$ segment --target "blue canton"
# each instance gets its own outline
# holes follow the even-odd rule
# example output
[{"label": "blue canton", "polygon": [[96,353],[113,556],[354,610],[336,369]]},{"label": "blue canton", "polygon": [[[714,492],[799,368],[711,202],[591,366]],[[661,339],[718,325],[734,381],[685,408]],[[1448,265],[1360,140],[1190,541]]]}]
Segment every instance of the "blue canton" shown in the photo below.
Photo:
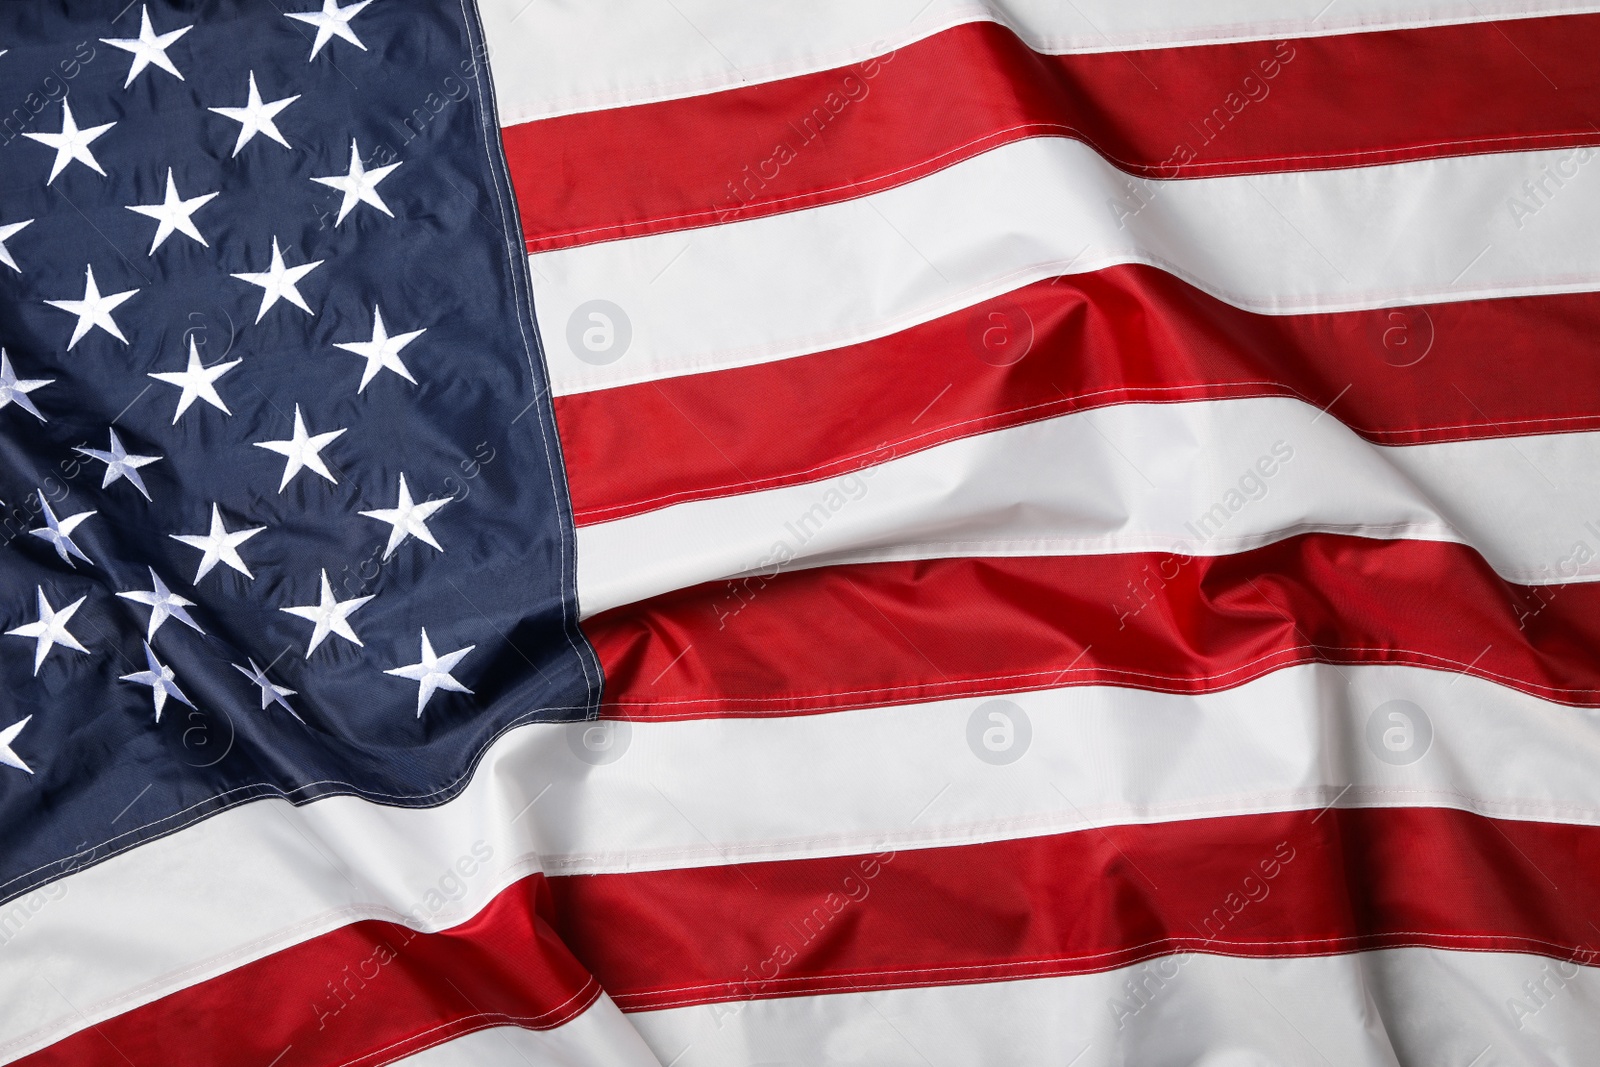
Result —
[{"label": "blue canton", "polygon": [[200,0],[142,3],[35,0],[0,5],[0,659],[0,899],[240,803],[352,793],[386,805],[433,805],[451,798],[496,736],[528,720],[587,719],[598,705],[600,670],[576,623],[573,527],[476,12],[454,0]]}]

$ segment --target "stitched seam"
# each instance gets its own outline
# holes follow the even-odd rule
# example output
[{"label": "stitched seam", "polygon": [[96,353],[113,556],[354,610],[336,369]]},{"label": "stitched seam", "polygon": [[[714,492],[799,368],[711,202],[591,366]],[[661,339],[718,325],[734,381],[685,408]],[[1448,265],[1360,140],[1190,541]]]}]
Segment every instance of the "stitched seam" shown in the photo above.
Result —
[{"label": "stitched seam", "polygon": [[[798,193],[751,201],[728,209],[713,207],[671,214],[661,214],[537,236],[526,235],[529,251],[552,251],[551,244],[598,233],[611,233],[608,239],[559,245],[571,247],[666,232],[662,224],[714,219],[727,214],[739,216],[717,221],[717,226],[838,203],[896,188],[981,155],[972,149],[989,143],[994,149],[1032,139],[1067,139],[1083,144],[1123,173],[1155,181],[1182,181],[1191,176],[1151,177],[1161,164],[1140,163],[1119,157],[1078,127],[1059,122],[1027,122],[998,129],[925,157],[920,161],[857,180],[841,182]],[[1215,174],[1219,171],[1265,164],[1322,163],[1335,170],[1338,162],[1368,158],[1371,166],[1454,158],[1448,155],[1407,155],[1433,149],[1459,149],[1505,145],[1499,152],[1511,152],[1545,141],[1581,147],[1599,140],[1591,130],[1462,138],[1387,148],[1354,149],[1252,157],[1246,156],[1183,164],[1183,169]],[[1025,137],[1012,136],[1025,131],[1041,131]],[[1265,176],[1243,169],[1239,175]],[[1571,139],[1582,136],[1589,140],[1571,143]],[[1480,151],[1469,154],[1500,154]]]},{"label": "stitched seam", "polygon": [[[1239,400],[1291,398],[1315,406],[1315,400],[1291,385],[1267,381],[1241,381],[1182,386],[1132,386],[1109,388],[976,416],[833,458],[810,466],[776,474],[671,491],[626,502],[585,508],[576,512],[578,526],[598,525],[620,511],[622,519],[687,501],[712,499],[804,484],[814,475],[893,449],[907,448],[892,460],[986,432],[986,424],[1038,411],[1038,418],[1008,424],[992,432],[1049,420],[1053,411],[1065,409],[1063,415],[1121,406],[1191,403],[1215,399]],[[1427,443],[1487,440],[1496,438],[1430,436],[1448,431],[1465,431],[1518,426],[1545,427],[1564,422],[1592,425],[1600,422],[1599,413],[1590,415],[1526,417],[1437,424],[1399,430],[1376,429],[1334,417],[1353,432],[1387,448],[1384,439],[1404,441],[1428,434]],[[1205,395],[1168,398],[1150,396],[1094,403],[1097,398],[1132,393],[1192,393],[1198,391]],[[1230,392],[1222,398],[1210,394],[1249,386],[1261,387],[1256,392]],[[1551,429],[1548,433],[1583,432],[1578,426],[1570,430]],[[881,466],[891,460],[861,466]]]},{"label": "stitched seam", "polygon": [[[972,5],[953,11],[880,52],[860,43],[809,54],[801,65],[778,60],[734,69],[739,82],[712,82],[708,75],[649,84],[629,99],[615,99],[615,91],[569,93],[534,106],[543,110],[524,112],[513,124],[715,94],[756,84],[822,73],[879,58],[954,28],[979,23],[992,23],[1010,31],[1023,44],[1040,55],[1103,54],[1120,51],[1139,51],[1355,35],[1361,32],[1415,30],[1490,22],[1479,5],[1474,15],[1439,19],[1402,20],[1371,15],[1345,22],[1330,22],[1321,30],[1307,23],[1254,23],[1230,27],[1213,25],[1155,38],[1149,32],[1110,38],[1100,35],[1105,47],[1091,49],[1080,44],[1082,37],[1027,35],[984,6]],[[1531,10],[1524,6],[1491,6],[1489,13],[1497,21],[1580,15],[1600,10],[1598,4],[1574,4],[1553,10]]]},{"label": "stitched seam", "polygon": [[[1190,938],[1172,938],[1131,949],[1083,956],[1085,962],[1094,959],[1115,960],[1097,968],[1047,969],[1025,977],[1049,977],[1104,971],[1178,953],[1167,952],[1138,953],[1149,947],[1173,943],[1246,947],[1259,944],[1264,947],[1303,945],[1313,951],[1250,952],[1204,951],[1188,950],[1193,954],[1241,958],[1288,959],[1344,954],[1354,945],[1378,948],[1437,947],[1443,942],[1460,951],[1505,952],[1505,944],[1542,945],[1556,950],[1579,951],[1580,947],[1545,942],[1516,935],[1460,935],[1406,931],[1389,934],[1350,935],[1343,938],[1250,942],[1211,942]],[[851,982],[851,989],[818,988],[822,983],[849,978],[883,979],[904,976],[902,980],[877,982],[867,988],[935,987],[1010,980],[1018,976],[993,972],[1034,965],[1034,960],[1023,964],[971,965],[819,975],[815,978],[761,979],[762,984],[794,983],[798,988],[818,992],[849,992],[863,988]],[[635,1011],[664,1009],[718,1001],[772,999],[773,995],[705,997],[687,997],[659,1003],[653,993],[625,993],[612,996],[621,1008],[633,1000],[649,1000],[649,1005],[631,1009]],[[929,980],[927,975],[966,969],[979,973]],[[689,987],[683,989],[726,989],[730,983]],[[1071,962],[1074,957],[1064,957],[1061,962]],[[675,987],[661,992],[679,992]],[[1121,961],[1128,954],[1135,958]]]},{"label": "stitched seam", "polygon": [[[1571,686],[1548,686],[1447,657],[1404,647],[1295,645],[1269,652],[1234,667],[1204,675],[1172,675],[1132,668],[1092,666],[997,675],[978,675],[860,689],[817,691],[772,697],[725,696],[624,701],[610,700],[607,707],[652,707],[661,705],[750,704],[788,704],[796,701],[857,698],[886,692],[941,690],[954,686],[1049,677],[1053,683],[1068,675],[1119,678],[1171,683],[1181,687],[1170,691],[1190,691],[1190,683],[1248,681],[1283,668],[1304,663],[1355,666],[1395,664],[1395,660],[1338,660],[1325,657],[1326,652],[1369,653],[1415,657],[1426,670],[1435,665],[1501,683],[1538,696],[1558,701],[1562,695],[1583,695],[1600,693],[1600,688]],[[1286,658],[1292,662],[1279,667],[1269,665]],[[1023,687],[1010,687],[996,692],[1014,692]],[[1575,700],[1569,706],[1584,706]]]},{"label": "stitched seam", "polygon": [[[53,880],[32,878],[65,860],[109,847],[108,853],[95,859],[99,863],[140,844],[178,832],[199,821],[254,800],[281,799],[297,806],[336,796],[349,795],[395,807],[429,807],[452,799],[469,780],[495,743],[510,730],[534,722],[546,721],[553,712],[584,711],[588,719],[597,718],[602,686],[590,675],[592,648],[577,645],[579,629],[574,612],[576,589],[569,593],[566,536],[556,538],[563,563],[560,574],[564,633],[584,675],[591,699],[584,705],[543,706],[517,715],[490,736],[468,760],[462,772],[441,787],[422,793],[396,794],[360,788],[337,777],[303,783],[288,791],[272,783],[249,783],[220,792],[214,796],[104,839],[90,848],[78,850],[0,882],[0,892],[11,892],[14,897]],[[484,150],[490,174],[489,184],[500,205],[513,292],[532,384],[536,384],[527,324],[532,318],[531,305],[525,306],[516,266],[523,253],[513,240],[515,216],[507,216],[500,186],[504,170],[496,170],[492,145],[498,145],[498,128],[492,125],[495,105],[487,68],[478,59],[479,81],[488,95],[479,106],[480,147]],[[480,36],[467,0],[459,0],[469,45],[475,55]],[[564,508],[552,473],[551,490],[559,521],[568,522],[569,511]],[[557,462],[550,454],[549,434],[543,419],[538,419],[547,463]],[[159,826],[160,834],[137,840],[129,839]],[[314,789],[315,795],[293,798]]]}]

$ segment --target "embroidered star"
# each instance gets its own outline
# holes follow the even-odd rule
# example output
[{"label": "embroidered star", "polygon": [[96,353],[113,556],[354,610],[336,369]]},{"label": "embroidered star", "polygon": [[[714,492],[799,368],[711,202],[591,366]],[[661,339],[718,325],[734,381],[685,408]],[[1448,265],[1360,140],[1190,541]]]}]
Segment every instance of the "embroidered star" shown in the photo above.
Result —
[{"label": "embroidered star", "polygon": [[150,65],[154,65],[183,80],[183,76],[173,64],[165,50],[193,28],[192,24],[160,35],[154,33],[148,13],[147,7],[141,6],[141,29],[138,39],[99,39],[104,43],[133,54],[133,58],[124,88],[130,86],[136,77]]},{"label": "embroidered star", "polygon": [[0,226],[0,262],[20,274],[20,269],[6,246],[5,242],[32,223],[33,218],[19,222]]},{"label": "embroidered star", "polygon": [[357,392],[361,393],[381,369],[388,369],[413,384],[417,382],[398,355],[406,346],[426,332],[425,328],[390,337],[381,316],[381,309],[375,306],[372,339],[365,342],[334,343],[336,347],[364,357],[367,363]]},{"label": "embroidered star", "polygon": [[87,598],[82,597],[58,611],[52,608],[40,585],[36,590],[39,619],[34,622],[6,631],[7,635],[27,638],[36,640],[34,673],[36,677],[40,668],[51,650],[58,645],[85,654],[90,653],[67,629],[67,623]]},{"label": "embroidered star", "polygon": [[62,560],[75,567],[70,557],[76,557],[92,565],[92,561],[75,545],[70,535],[83,521],[97,513],[93,510],[75,514],[64,519],[58,520],[41,490],[38,496],[46,526],[28,531],[33,535],[51,543]]},{"label": "embroidered star", "polygon": [[416,714],[419,719],[424,707],[435,692],[442,689],[449,692],[472,694],[472,690],[460,684],[450,673],[465,656],[474,650],[475,645],[469,645],[461,649],[442,655],[436,655],[424,627],[421,631],[421,657],[418,663],[386,670],[385,674],[419,682],[419,688]]},{"label": "embroidered star", "polygon": [[129,343],[112,318],[111,312],[140,290],[136,289],[103,296],[99,291],[91,266],[86,266],[86,278],[84,296],[79,300],[45,300],[46,304],[75,315],[78,319],[67,347],[69,351],[86,335],[97,326],[125,344]]},{"label": "embroidered star", "polygon": [[149,643],[145,642],[144,646],[148,670],[121,676],[122,680],[151,687],[156,722],[159,723],[166,701],[170,697],[192,708],[193,704],[177,685],[173,670],[159,661]]},{"label": "embroidered star", "polygon": [[202,557],[194,580],[196,584],[208,574],[219,562],[253,580],[253,575],[243,562],[237,550],[240,545],[266,528],[264,527],[228,531],[220,516],[218,505],[213,502],[209,531],[203,535],[168,535],[173,539],[202,551]]},{"label": "embroidered star", "polygon": [[25,137],[55,149],[56,154],[47,183],[52,183],[71,161],[76,160],[104,177],[105,172],[98,163],[89,148],[90,144],[114,126],[115,122],[85,129],[79,129],[67,101],[63,99],[63,127],[59,133],[24,133]]},{"label": "embroidered star", "polygon": [[353,139],[351,145],[351,156],[347,174],[313,178],[312,180],[340,191],[344,196],[335,222],[338,226],[358,203],[367,203],[392,218],[393,214],[376,190],[378,184],[402,164],[398,162],[367,171],[360,158],[357,142]]},{"label": "embroidered star", "polygon": [[172,422],[174,425],[195,400],[199,399],[231,416],[231,411],[216,392],[215,383],[220,377],[238,365],[242,361],[236,359],[207,368],[201,364],[193,335],[191,335],[187,366],[184,372],[166,372],[148,373],[149,377],[181,388],[181,392]]},{"label": "embroidered star", "polygon": [[18,735],[31,719],[29,715],[0,731],[0,763],[23,771],[29,774],[33,774],[32,770],[14,751],[13,746]]},{"label": "embroidered star", "polygon": [[306,654],[307,659],[330,634],[335,634],[359,646],[363,645],[348,621],[348,617],[374,597],[370,596],[357,597],[342,602],[335,599],[325,568],[321,573],[321,589],[319,604],[284,608],[279,610],[314,623],[314,629]]},{"label": "embroidered star", "polygon": [[361,511],[360,514],[392,525],[384,556],[387,560],[407,537],[414,536],[442,553],[442,547],[432,535],[425,523],[431,515],[451,501],[451,497],[421,502],[414,502],[404,475],[399,476],[398,502],[396,508]]},{"label": "embroidered star", "polygon": [[13,403],[37,418],[42,422],[47,421],[28,398],[27,394],[44,386],[53,384],[54,380],[22,380],[17,378],[5,350],[0,347],[0,410]]},{"label": "embroidered star", "polygon": [[147,631],[147,641],[152,641],[163,623],[173,617],[202,635],[205,631],[191,618],[186,609],[195,605],[192,601],[172,593],[152,567],[149,571],[153,589],[146,591],[134,590],[116,593],[117,597],[151,607],[151,611]]},{"label": "embroidered star", "polygon": [[354,33],[348,23],[373,0],[362,0],[341,8],[335,0],[324,0],[321,12],[299,13],[284,13],[288,17],[316,27],[317,32],[308,61],[315,58],[321,49],[336,35],[364,51],[366,47]]},{"label": "embroidered star", "polygon": [[297,283],[324,261],[315,261],[291,268],[285,265],[275,236],[272,242],[272,260],[267,272],[255,273],[237,273],[232,276],[262,288],[263,294],[256,321],[259,323],[267,311],[281,298],[310,314],[311,310],[298,292]]},{"label": "embroidered star", "polygon": [[[165,457],[135,455],[128,453],[112,428],[109,432],[109,450],[105,451],[81,447],[74,448],[77,452],[105,463],[107,467],[102,483],[102,489],[108,488],[120,479],[126,479],[148,500],[152,499],[137,469],[159,461]],[[4,355],[0,355],[1,363]]]},{"label": "embroidered star", "polygon": [[252,70],[248,79],[248,95],[246,104],[243,108],[223,107],[213,107],[207,109],[242,125],[232,155],[236,157],[242,149],[259,132],[287,148],[291,147],[275,125],[275,118],[283,110],[300,98],[298,94],[270,102],[262,102]]},{"label": "embroidered star", "polygon": [[281,494],[290,481],[303,467],[336,484],[338,480],[328,469],[320,455],[320,450],[347,431],[342,429],[315,435],[308,435],[298,404],[294,411],[294,427],[292,437],[287,440],[256,442],[256,446],[275,452],[287,458],[279,490]]},{"label": "embroidered star", "polygon": [[153,255],[156,249],[174,232],[180,232],[206,247],[210,247],[195,225],[191,217],[196,211],[218,195],[214,192],[186,199],[180,198],[175,187],[173,171],[170,166],[167,171],[165,199],[163,203],[155,205],[129,205],[127,209],[158,221],[159,225],[148,254]]},{"label": "embroidered star", "polygon": [[260,689],[261,710],[265,710],[275,703],[281,706],[298,721],[305,722],[294,710],[285,698],[298,694],[295,690],[272,683],[263,670],[252,658],[247,659],[248,667],[232,664],[235,669],[245,676]]}]

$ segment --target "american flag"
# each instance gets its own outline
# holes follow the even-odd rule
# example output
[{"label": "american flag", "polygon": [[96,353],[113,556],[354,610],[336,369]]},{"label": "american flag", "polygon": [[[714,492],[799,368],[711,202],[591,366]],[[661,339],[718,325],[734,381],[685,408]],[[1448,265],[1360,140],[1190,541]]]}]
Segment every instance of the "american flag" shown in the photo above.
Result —
[{"label": "american flag", "polygon": [[988,0],[11,0],[0,13],[0,1061],[68,1065],[771,1067],[778,1065],[1586,1067],[1600,1042],[1600,429],[1600,4],[1549,0]]}]

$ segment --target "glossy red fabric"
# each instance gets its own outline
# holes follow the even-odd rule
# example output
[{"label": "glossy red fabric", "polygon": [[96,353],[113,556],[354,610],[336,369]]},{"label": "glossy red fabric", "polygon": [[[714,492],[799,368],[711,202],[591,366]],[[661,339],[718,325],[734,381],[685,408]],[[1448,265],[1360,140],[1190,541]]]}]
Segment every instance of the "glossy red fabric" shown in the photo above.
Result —
[{"label": "glossy red fabric", "polygon": [[391,922],[363,921],[331,930],[89,1027],[17,1062],[21,1064],[122,1067],[130,1064],[255,1064],[278,1067],[331,1064],[355,1067],[383,1064],[479,1029],[507,1024],[537,1030],[554,1028],[582,1013],[600,996],[601,988],[563,944],[550,925],[553,903],[545,877],[536,874],[503,891],[469,921],[439,933],[425,934]]},{"label": "glossy red fabric", "polygon": [[709,1002],[1076,974],[1164,960],[1131,976],[1149,993],[1180,974],[1189,953],[1258,957],[1303,956],[1417,945],[1473,951],[1511,951],[1591,963],[1597,935],[1588,920],[1600,909],[1600,829],[1491,819],[1455,810],[1430,808],[1327,809],[1110,827],[1028,839],[887,853],[552,880],[562,936],[624,1009],[639,1010]]},{"label": "glossy red fabric", "polygon": [[1600,81],[1590,48],[1600,16],[1579,15],[1311,38],[1060,56],[1038,55],[1008,30],[987,21],[957,26],[879,58],[847,67],[688,98],[545,119],[508,127],[503,134],[530,252],[733,221],[845,200],[903,184],[1005,143],[1042,135],[1079,139],[1133,176],[1169,178],[1358,166],[1422,158],[1600,143],[1593,117],[1600,109]]},{"label": "glossy red fabric", "polygon": [[[1226,689],[1295,663],[1398,663],[1472,674],[1549,700],[1583,706],[1600,706],[1600,667],[1591,651],[1600,641],[1600,583],[1521,587],[1504,582],[1473,549],[1450,543],[1312,534],[1221,557],[1187,557],[1163,553],[1057,557],[967,558],[830,567],[705,585],[600,615],[585,625],[607,673],[604,715],[617,718],[654,719],[794,714],[1090,683],[1191,694]],[[1591,552],[1600,533],[1587,533]]]},{"label": "glossy red fabric", "polygon": [[1600,429],[1592,398],[1600,393],[1600,361],[1593,357],[1594,338],[1600,335],[1600,295],[1585,293],[1487,300],[1344,313],[1274,316],[1241,311],[1152,266],[1130,265],[1045,281],[878,340],[777,362],[557,397],[556,410],[577,521],[589,525],[674,504],[822,479],[961,437],[1103,406],[1259,396],[1296,397],[1375,443],[1392,445]]}]

